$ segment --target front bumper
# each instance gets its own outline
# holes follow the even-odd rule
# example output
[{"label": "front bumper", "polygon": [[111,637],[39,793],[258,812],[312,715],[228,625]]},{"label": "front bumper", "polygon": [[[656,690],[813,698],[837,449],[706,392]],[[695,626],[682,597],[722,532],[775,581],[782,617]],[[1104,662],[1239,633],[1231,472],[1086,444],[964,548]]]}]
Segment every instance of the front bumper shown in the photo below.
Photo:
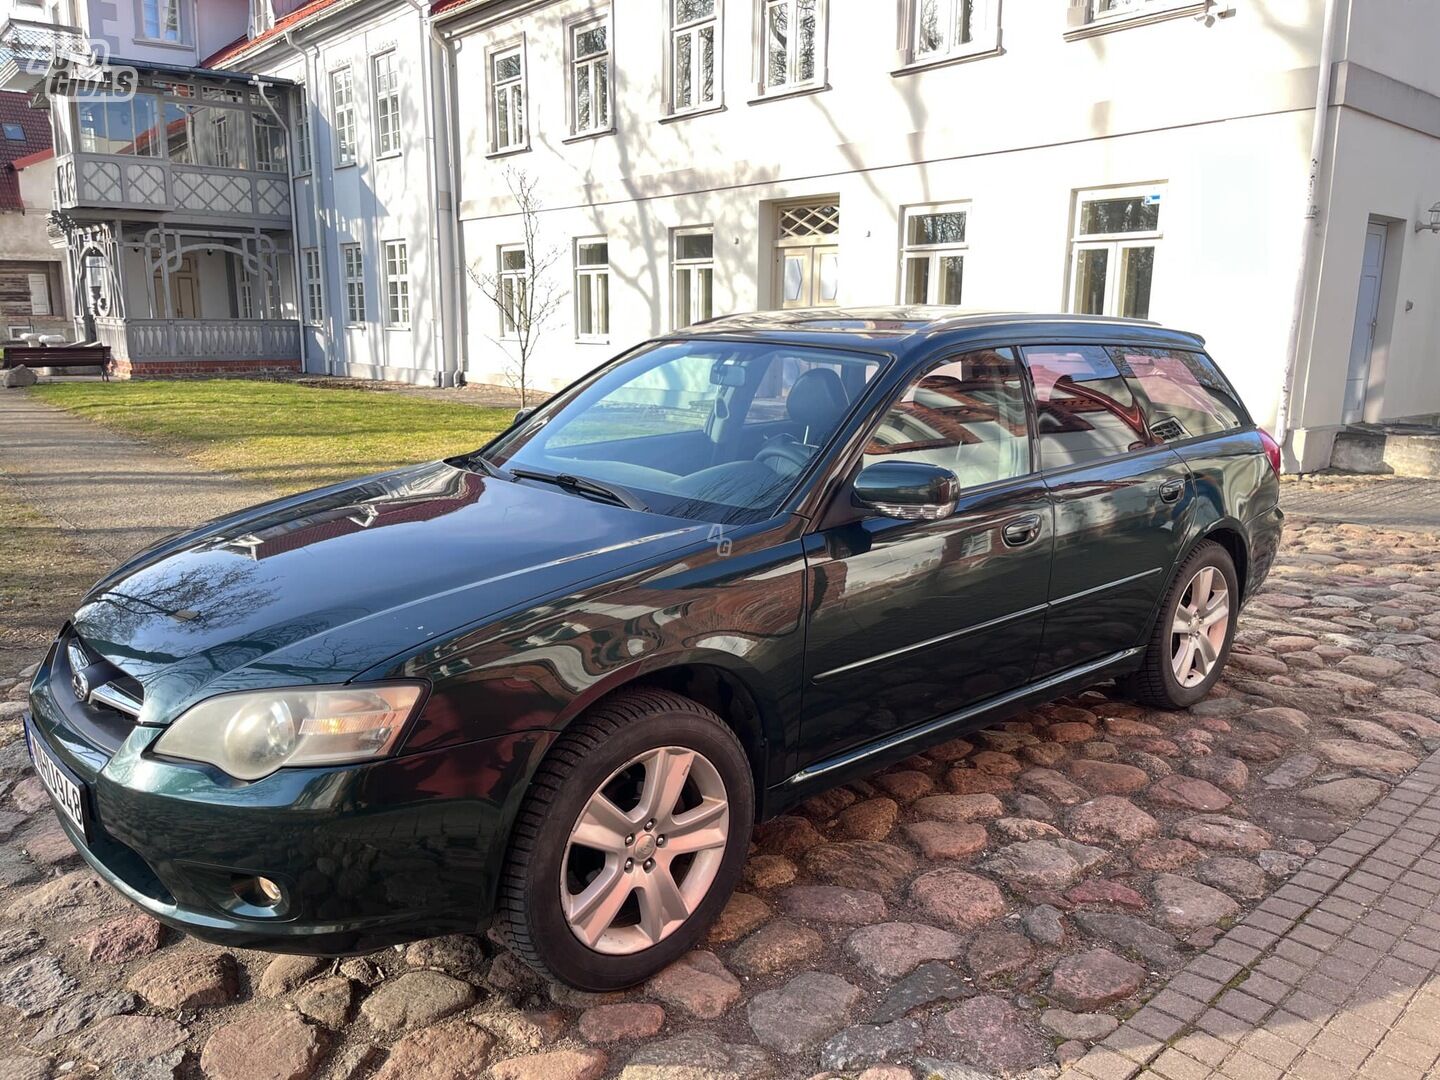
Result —
[{"label": "front bumper", "polygon": [[[363,952],[419,937],[476,930],[487,922],[511,824],[526,786],[554,733],[534,730],[356,766],[285,769],[254,783],[237,782],[212,768],[158,759],[149,750],[164,728],[134,725],[117,748],[107,747],[66,714],[76,710],[65,661],[52,650],[32,684],[26,733],[84,785],[89,814],[89,840],[62,813],[56,815],[80,853],[103,879],[155,918],[206,940],[237,946],[326,955]],[[273,908],[258,908],[236,893],[235,883],[260,874],[279,883],[285,895]]]}]

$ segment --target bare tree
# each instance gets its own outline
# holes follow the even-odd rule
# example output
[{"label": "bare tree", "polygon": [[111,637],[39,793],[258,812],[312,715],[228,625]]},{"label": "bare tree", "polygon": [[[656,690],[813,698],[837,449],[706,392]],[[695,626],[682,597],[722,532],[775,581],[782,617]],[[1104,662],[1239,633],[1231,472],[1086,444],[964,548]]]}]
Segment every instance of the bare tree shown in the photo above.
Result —
[{"label": "bare tree", "polygon": [[537,193],[537,181],[523,170],[511,167],[505,170],[505,179],[520,216],[523,233],[523,267],[499,265],[494,272],[482,271],[477,263],[466,268],[470,278],[501,315],[502,335],[495,339],[511,360],[503,374],[510,386],[519,393],[521,408],[528,407],[530,362],[542,331],[557,313],[567,294],[554,271],[566,255],[562,247],[542,245],[540,238],[540,215],[543,208]]}]

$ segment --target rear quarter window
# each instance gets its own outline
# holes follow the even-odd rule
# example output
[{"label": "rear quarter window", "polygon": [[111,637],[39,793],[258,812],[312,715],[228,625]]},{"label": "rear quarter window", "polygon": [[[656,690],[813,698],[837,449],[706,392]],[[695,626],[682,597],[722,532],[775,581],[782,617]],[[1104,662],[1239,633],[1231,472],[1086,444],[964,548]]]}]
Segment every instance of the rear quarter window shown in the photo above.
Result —
[{"label": "rear quarter window", "polygon": [[1245,425],[1245,413],[1228,384],[1208,356],[1202,353],[1184,350],[1142,348],[1123,346],[1110,349],[1115,362],[1144,408],[1152,437],[1168,443],[1236,430]]}]

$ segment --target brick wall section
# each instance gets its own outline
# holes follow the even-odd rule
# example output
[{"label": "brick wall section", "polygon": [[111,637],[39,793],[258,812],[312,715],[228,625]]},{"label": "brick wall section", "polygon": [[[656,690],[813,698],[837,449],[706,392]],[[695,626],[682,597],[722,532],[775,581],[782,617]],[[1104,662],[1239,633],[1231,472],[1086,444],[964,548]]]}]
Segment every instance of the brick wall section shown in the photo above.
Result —
[{"label": "brick wall section", "polygon": [[118,359],[113,362],[112,374],[118,378],[171,378],[222,375],[273,375],[298,373],[301,369],[300,360],[199,360],[133,361]]}]

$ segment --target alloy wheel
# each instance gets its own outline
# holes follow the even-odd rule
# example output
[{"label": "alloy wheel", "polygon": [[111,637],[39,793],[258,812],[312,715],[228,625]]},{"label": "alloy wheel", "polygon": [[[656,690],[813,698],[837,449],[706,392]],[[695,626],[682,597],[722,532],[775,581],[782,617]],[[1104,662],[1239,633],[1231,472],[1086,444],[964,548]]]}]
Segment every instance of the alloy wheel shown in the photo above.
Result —
[{"label": "alloy wheel", "polygon": [[1201,684],[1209,677],[1217,662],[1226,640],[1230,617],[1230,597],[1224,575],[1215,566],[1205,566],[1198,571],[1182,592],[1173,617],[1171,631],[1171,660],[1174,676],[1181,687],[1190,688]]},{"label": "alloy wheel", "polygon": [[571,932],[589,948],[611,955],[628,955],[654,945],[683,925],[704,898],[719,871],[729,836],[729,808],[724,784],[717,769],[704,755],[684,747],[668,746],[645,751],[620,767],[592,794],[572,828],[561,865],[561,904]]}]

